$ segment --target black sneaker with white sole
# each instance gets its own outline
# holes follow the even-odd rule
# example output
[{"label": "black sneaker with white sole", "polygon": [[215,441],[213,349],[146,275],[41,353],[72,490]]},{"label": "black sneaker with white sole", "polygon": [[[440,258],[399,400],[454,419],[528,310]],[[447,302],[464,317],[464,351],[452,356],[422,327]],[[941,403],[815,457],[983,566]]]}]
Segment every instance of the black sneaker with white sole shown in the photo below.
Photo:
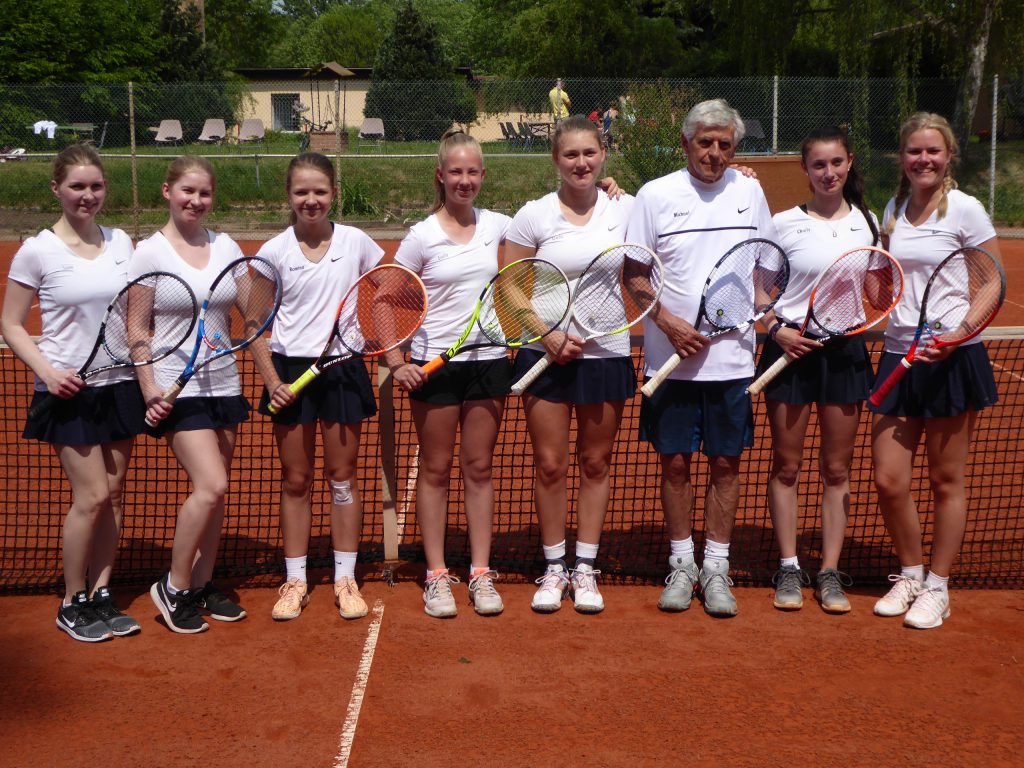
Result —
[{"label": "black sneaker with white sole", "polygon": [[74,595],[70,604],[65,607],[62,603],[58,610],[56,621],[58,627],[75,639],[84,642],[98,642],[110,639],[113,635],[111,629],[95,612],[85,591],[80,591]]},{"label": "black sneaker with white sole", "polygon": [[159,581],[153,584],[150,590],[150,596],[163,617],[169,629],[178,633],[193,634],[202,632],[208,629],[208,623],[199,615],[196,605],[196,590],[182,590],[173,595],[168,592],[167,585],[169,574],[165,574]]},{"label": "black sneaker with white sole", "polygon": [[114,636],[126,636],[141,631],[141,625],[133,618],[120,611],[116,606],[108,587],[104,586],[95,590],[91,601],[91,605],[94,611],[108,626]]},{"label": "black sneaker with white sole", "polygon": [[243,619],[247,615],[244,609],[229,598],[210,580],[200,589],[196,591],[196,603],[198,607],[206,610],[212,618],[220,621],[231,622]]}]

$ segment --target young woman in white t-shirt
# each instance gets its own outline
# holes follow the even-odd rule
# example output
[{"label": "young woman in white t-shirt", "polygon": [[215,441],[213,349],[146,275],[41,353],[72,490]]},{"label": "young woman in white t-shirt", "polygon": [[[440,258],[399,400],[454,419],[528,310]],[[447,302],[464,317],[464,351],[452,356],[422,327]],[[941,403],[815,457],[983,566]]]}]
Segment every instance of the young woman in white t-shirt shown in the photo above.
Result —
[{"label": "young woman in white t-shirt", "polygon": [[[429,314],[412,342],[411,362],[405,363],[398,352],[388,358],[398,384],[409,393],[420,447],[419,468],[416,480],[416,510],[427,562],[424,596],[424,611],[435,618],[455,617],[457,609],[451,586],[459,580],[448,572],[444,549],[448,510],[448,493],[457,433],[461,429],[460,461],[465,489],[470,548],[469,595],[476,612],[487,616],[501,613],[504,605],[492,582],[498,575],[489,567],[494,499],[492,460],[504,406],[511,383],[511,364],[504,348],[482,348],[456,358],[427,379],[421,366],[451,346],[461,333],[485,284],[498,272],[499,247],[504,241],[510,217],[472,206],[486,174],[480,144],[462,131],[449,131],[440,142],[434,178],[435,203],[430,216],[412,228],[398,249],[395,261],[420,275],[427,289]],[[487,340],[467,338],[466,345]]]},{"label": "young woman in white t-shirt", "polygon": [[823,128],[812,133],[803,141],[801,164],[813,193],[809,202],[773,216],[781,247],[790,256],[791,276],[787,291],[765,321],[770,330],[758,364],[758,376],[784,354],[797,359],[764,389],[774,456],[768,482],[768,499],[781,560],[775,576],[775,608],[797,611],[803,604],[802,586],[810,581],[800,567],[797,550],[798,484],[811,408],[817,409],[821,438],[819,469],[824,488],[822,496],[822,563],[816,579],[816,593],[825,612],[846,614],[851,608],[843,587],[850,585],[849,577],[837,570],[844,539],[850,500],[849,473],[863,402],[869,394],[874,375],[863,335],[834,339],[825,344],[800,334],[815,281],[843,252],[879,243],[878,225],[864,200],[864,183],[854,167],[854,159],[847,134],[839,128]]},{"label": "young woman in white t-shirt", "polygon": [[[44,416],[29,417],[23,437],[51,444],[71,485],[72,499],[62,530],[65,596],[57,614],[56,625],[76,640],[94,642],[140,631],[138,623],[115,608],[108,587],[115,559],[122,518],[122,491],[134,437],[142,431],[144,406],[130,369],[120,369],[94,376],[87,385],[75,374],[92,349],[106,306],[125,285],[133,246],[124,231],[99,226],[95,220],[107,195],[107,184],[100,158],[93,148],[74,144],[56,155],[50,188],[62,208],[58,222],[25,241],[12,260],[2,313],[2,333],[11,350],[36,374],[33,405],[54,394],[62,400]],[[38,301],[42,320],[41,336],[34,342],[24,324],[34,303]],[[102,365],[106,354],[101,350],[93,365]]]},{"label": "young woman in white t-shirt", "polygon": [[[997,402],[997,394],[992,368],[983,344],[977,338],[955,348],[917,350],[917,362],[878,408],[873,406],[872,451],[880,507],[899,559],[902,571],[889,577],[893,588],[875,604],[874,613],[883,616],[904,616],[904,625],[921,629],[938,627],[949,615],[948,577],[961,547],[966,521],[965,475],[971,435],[980,410]],[[931,273],[944,258],[960,247],[981,247],[999,258],[1000,250],[995,231],[979,201],[958,191],[951,171],[959,150],[949,123],[938,114],[915,113],[900,129],[900,181],[896,197],[888,202],[883,218],[883,241],[905,269],[905,291],[885,330],[885,352],[878,368],[878,382],[884,382],[909,347],[917,325],[924,288]],[[925,579],[922,529],[911,489],[914,455],[923,439],[935,514],[929,571]]]},{"label": "young woman in white t-shirt", "polygon": [[[557,611],[566,592],[571,588],[577,612],[598,613],[605,606],[596,582],[595,562],[609,499],[611,454],[626,400],[635,394],[636,383],[628,333],[584,343],[579,329],[552,332],[539,344],[518,352],[513,379],[517,379],[548,351],[557,360],[525,391],[523,399],[536,465],[535,496],[546,568],[532,602],[533,610],[546,613]],[[623,242],[633,197],[611,198],[597,187],[597,180],[606,156],[599,128],[583,116],[574,116],[560,122],[552,139],[552,158],[561,176],[560,190],[525,205],[515,216],[508,230],[505,262],[538,255],[559,265],[574,283],[589,262],[603,250]],[[567,475],[570,458],[570,427],[574,414],[577,422],[576,454],[580,469],[576,563],[571,572],[566,565]]]},{"label": "young woman in white t-shirt", "polygon": [[[224,503],[239,424],[248,419],[249,403],[242,394],[234,355],[228,355],[204,367],[188,382],[173,405],[161,397],[184,368],[195,343],[191,336],[174,353],[153,365],[138,369],[138,380],[147,405],[147,419],[157,425],[149,430],[152,435],[164,438],[191,481],[192,489],[178,513],[169,572],[151,586],[150,594],[170,630],[180,633],[199,633],[209,628],[199,609],[220,621],[233,622],[246,617],[245,611],[213,584],[212,578],[224,514]],[[229,263],[243,255],[239,247],[229,236],[206,229],[202,222],[213,205],[216,180],[213,166],[204,157],[182,156],[170,163],[161,191],[169,206],[169,221],[155,234],[139,243],[131,270],[132,277],[156,270],[174,273],[186,281],[201,302],[211,284]],[[207,321],[224,327],[229,321],[208,317]],[[224,312],[228,309],[211,306],[208,312]]]},{"label": "young woman in white t-shirt", "polygon": [[[379,262],[384,251],[370,238],[358,229],[333,223],[329,216],[336,193],[335,169],[329,158],[317,153],[304,153],[292,159],[285,174],[292,226],[263,245],[258,254],[274,264],[283,278],[283,296],[269,345],[261,338],[251,347],[265,387],[259,410],[272,419],[282,471],[281,520],[286,576],[271,614],[275,620],[296,619],[308,602],[307,561],[312,519],[310,497],[314,477],[316,436],[322,434],[326,476],[330,487],[335,601],[342,619],[357,619],[369,612],[354,576],[362,524],[362,508],[355,474],[363,421],[376,414],[376,404],[365,364],[358,358],[329,368],[296,397],[287,386],[305,372],[319,355],[330,334],[338,306],[356,280]],[[271,402],[279,412],[270,414]]]}]

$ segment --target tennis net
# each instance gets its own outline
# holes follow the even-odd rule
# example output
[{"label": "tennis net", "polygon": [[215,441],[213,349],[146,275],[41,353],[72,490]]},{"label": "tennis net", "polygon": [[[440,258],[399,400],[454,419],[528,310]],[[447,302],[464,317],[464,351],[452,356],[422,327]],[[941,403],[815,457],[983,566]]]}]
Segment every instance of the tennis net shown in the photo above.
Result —
[{"label": "tennis net", "polygon": [[[957,585],[981,587],[1024,587],[1024,481],[1020,472],[1024,415],[1024,328],[996,328],[985,332],[1001,400],[979,418],[967,469],[969,517],[963,548],[953,575]],[[3,459],[0,495],[0,593],[52,590],[61,584],[60,551],[61,531],[71,492],[50,447],[20,438],[31,387],[31,374],[5,346],[0,351],[0,370],[5,406],[0,443]],[[637,440],[640,395],[627,404],[613,459],[611,500],[599,557],[602,574],[611,580],[652,583],[665,575],[668,544],[659,502],[659,461],[650,448]],[[256,414],[241,427],[228,497],[218,570],[220,576],[244,577],[252,584],[278,581],[283,565],[278,514],[279,468],[270,422]],[[365,511],[361,561],[383,562],[385,529],[398,544],[400,560],[423,560],[414,515],[418,447],[406,397],[395,391],[393,414],[386,408],[364,427],[357,478]],[[177,510],[189,492],[187,479],[163,442],[142,436],[136,443],[125,487],[123,531],[115,582],[130,583],[154,579],[168,568]],[[510,397],[495,456],[496,506],[492,566],[514,581],[535,578],[543,568],[538,528],[532,502],[533,464],[521,404]],[[765,493],[772,452],[762,399],[755,399],[755,446],[744,456],[740,504],[731,550],[732,575],[739,584],[765,584],[775,569],[778,558]],[[853,460],[848,532],[840,567],[861,584],[882,583],[897,564],[878,509],[871,475],[869,417],[864,413]],[[816,422],[812,416],[800,485],[799,554],[811,568],[819,561],[821,548]],[[467,526],[456,450],[449,508],[449,566],[468,566]],[[331,562],[329,497],[320,476],[314,485],[310,567],[327,567]],[[928,544],[931,540],[933,515],[924,455],[917,455],[912,483]],[[703,458],[695,458],[695,540],[701,541],[707,468]],[[240,362],[244,391],[254,404],[260,392],[252,363],[244,354]],[[392,496],[394,513],[385,527],[384,498]],[[382,470],[394,463],[394,473],[383,493]],[[394,446],[393,462],[381,458],[381,444]],[[876,357],[882,347],[877,333],[868,342]],[[578,486],[577,470],[571,461],[569,489]],[[633,353],[639,371],[642,351],[634,345]],[[575,510],[576,493],[570,490],[570,509]],[[569,527],[575,529],[575,511],[570,512]]]}]

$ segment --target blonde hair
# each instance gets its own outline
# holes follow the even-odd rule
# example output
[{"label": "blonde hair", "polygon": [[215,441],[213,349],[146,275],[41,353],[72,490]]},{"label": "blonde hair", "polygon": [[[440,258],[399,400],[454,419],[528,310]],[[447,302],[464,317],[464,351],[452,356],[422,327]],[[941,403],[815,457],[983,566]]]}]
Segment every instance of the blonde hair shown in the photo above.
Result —
[{"label": "blonde hair", "polygon": [[[457,149],[469,148],[475,151],[480,158],[482,169],[484,164],[482,148],[477,140],[460,129],[452,129],[444,133],[440,141],[438,149],[436,171],[442,171],[451,153]],[[434,186],[435,196],[433,205],[430,212],[435,213],[445,205],[446,196],[443,182],[435,172],[434,179]]]},{"label": "blonde hair", "polygon": [[97,167],[106,181],[105,172],[99,154],[92,146],[80,143],[76,143],[65,148],[56,155],[53,165],[52,180],[58,185],[62,184],[71,168],[79,166],[92,166]]},{"label": "blonde hair", "polygon": [[209,176],[212,188],[216,189],[216,175],[213,165],[204,157],[192,155],[178,156],[169,166],[164,181],[170,188],[187,173],[197,171],[205,173]]},{"label": "blonde hair", "polygon": [[[942,220],[948,211],[948,192],[958,187],[952,172],[954,163],[959,159],[959,146],[949,122],[941,115],[925,112],[918,112],[911,115],[901,126],[899,137],[899,153],[902,154],[911,135],[921,130],[932,129],[940,133],[950,154],[950,160],[946,167],[942,185],[942,196],[936,210],[937,219]],[[909,179],[901,166],[900,179],[894,198],[893,214],[883,227],[883,234],[890,235],[893,231],[899,210],[910,194],[911,188]]]}]

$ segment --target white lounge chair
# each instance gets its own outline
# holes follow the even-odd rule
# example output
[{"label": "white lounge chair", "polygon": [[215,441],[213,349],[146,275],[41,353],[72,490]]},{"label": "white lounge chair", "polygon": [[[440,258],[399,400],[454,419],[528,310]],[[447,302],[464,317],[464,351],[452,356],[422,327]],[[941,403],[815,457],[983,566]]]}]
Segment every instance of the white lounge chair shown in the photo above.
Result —
[{"label": "white lounge chair", "polygon": [[175,119],[161,120],[155,136],[155,142],[163,144],[172,144],[176,145],[180,143],[182,139],[182,129],[180,121]]},{"label": "white lounge chair", "polygon": [[226,135],[226,127],[224,119],[213,118],[205,120],[201,133],[196,140],[205,143],[221,143],[224,139]]},{"label": "white lounge chair", "polygon": [[364,146],[368,146],[373,149],[379,151],[383,148],[385,137],[385,132],[383,122],[381,118],[365,118],[359,131],[358,136],[359,141],[358,148],[361,150]]},{"label": "white lounge chair", "polygon": [[239,143],[259,143],[263,142],[265,134],[265,129],[262,120],[257,118],[244,119],[239,127],[238,140]]}]

